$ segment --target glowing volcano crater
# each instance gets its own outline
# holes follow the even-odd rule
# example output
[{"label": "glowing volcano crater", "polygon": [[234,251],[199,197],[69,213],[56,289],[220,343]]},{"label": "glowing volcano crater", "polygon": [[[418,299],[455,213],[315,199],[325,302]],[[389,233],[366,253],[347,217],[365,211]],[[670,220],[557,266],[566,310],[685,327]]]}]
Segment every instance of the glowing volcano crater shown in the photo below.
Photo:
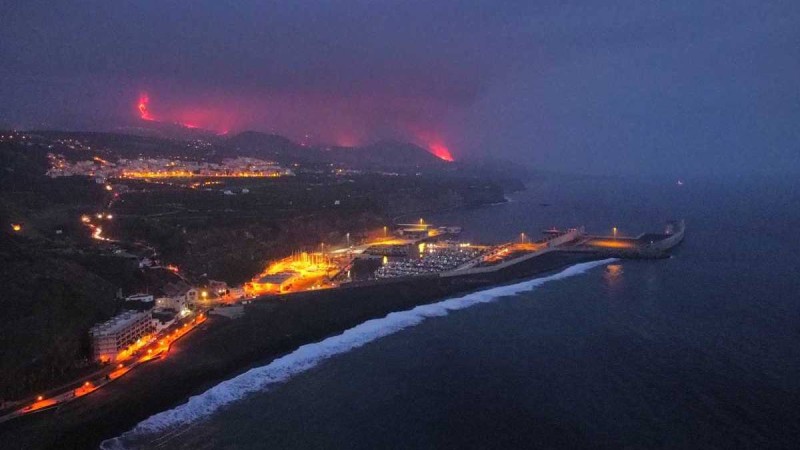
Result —
[{"label": "glowing volcano crater", "polygon": [[448,148],[444,145],[439,143],[430,144],[428,148],[431,153],[437,157],[445,161],[453,163],[454,159]]}]

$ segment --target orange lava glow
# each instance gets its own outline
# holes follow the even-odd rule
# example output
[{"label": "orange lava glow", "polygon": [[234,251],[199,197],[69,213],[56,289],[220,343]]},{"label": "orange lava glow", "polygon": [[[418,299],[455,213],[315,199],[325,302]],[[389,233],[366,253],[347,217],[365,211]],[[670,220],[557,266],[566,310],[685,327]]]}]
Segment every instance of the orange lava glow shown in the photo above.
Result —
[{"label": "orange lava glow", "polygon": [[445,161],[452,162],[455,160],[454,159],[448,148],[443,144],[439,143],[429,144],[429,151],[436,156],[441,159]]},{"label": "orange lava glow", "polygon": [[336,145],[340,147],[355,147],[361,144],[363,140],[363,136],[361,136],[357,133],[346,131],[338,131],[335,135],[333,140]]},{"label": "orange lava glow", "polygon": [[155,119],[149,111],[148,107],[149,103],[149,99],[148,94],[144,93],[140,95],[138,103],[138,109],[140,113],[140,118],[144,120],[150,121],[154,121]]},{"label": "orange lava glow", "polygon": [[[151,121],[158,121],[149,109],[149,95],[146,93],[142,93],[138,99],[137,108],[139,112],[139,115],[142,120]],[[201,128],[196,122],[192,120],[186,121],[179,120],[174,122],[175,124],[191,129]]]}]

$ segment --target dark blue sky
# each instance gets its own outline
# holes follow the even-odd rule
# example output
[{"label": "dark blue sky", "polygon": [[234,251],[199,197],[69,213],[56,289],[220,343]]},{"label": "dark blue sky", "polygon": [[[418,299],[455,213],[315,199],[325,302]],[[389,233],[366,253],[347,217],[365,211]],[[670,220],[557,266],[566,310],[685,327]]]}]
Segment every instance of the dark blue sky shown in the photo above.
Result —
[{"label": "dark blue sky", "polygon": [[516,161],[544,169],[603,174],[661,174],[665,175],[800,173],[800,2],[736,1],[443,1],[172,1],[162,0],[69,2],[0,0],[0,123],[7,126],[102,129],[136,120],[136,101],[146,91],[151,112],[159,120],[191,123],[220,131],[258,129],[321,142],[353,144],[389,137],[448,147],[457,158],[489,156]]}]

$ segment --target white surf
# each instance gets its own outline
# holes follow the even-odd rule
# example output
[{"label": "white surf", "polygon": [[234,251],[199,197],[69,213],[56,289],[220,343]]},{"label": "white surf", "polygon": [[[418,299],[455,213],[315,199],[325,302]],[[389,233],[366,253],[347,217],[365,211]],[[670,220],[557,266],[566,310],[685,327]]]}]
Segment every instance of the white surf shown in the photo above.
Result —
[{"label": "white surf", "polygon": [[613,258],[573,265],[555,274],[510,285],[499,286],[430,304],[421,305],[409,310],[391,313],[384,317],[367,321],[341,333],[318,342],[304,345],[293,352],[274,360],[267,365],[255,368],[221,383],[198,395],[190,397],[186,403],[154,415],[137,424],[134,428],[118,437],[104,441],[100,447],[105,449],[124,448],[126,442],[137,438],[169,431],[178,428],[209,416],[224,406],[235,402],[252,393],[264,391],[318,365],[329,358],[351,351],[368,343],[421,323],[428,318],[446,316],[449,312],[468,308],[477,304],[492,302],[500,298],[528,291],[551,281],[559,280],[584,273],[593,268],[617,261]]}]

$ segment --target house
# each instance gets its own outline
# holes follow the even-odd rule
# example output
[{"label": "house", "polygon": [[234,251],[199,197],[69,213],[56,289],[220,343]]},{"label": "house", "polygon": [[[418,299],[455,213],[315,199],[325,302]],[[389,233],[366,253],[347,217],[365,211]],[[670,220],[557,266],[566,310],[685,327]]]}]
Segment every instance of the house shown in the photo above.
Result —
[{"label": "house", "polygon": [[172,309],[176,311],[180,311],[185,308],[188,304],[196,298],[197,291],[180,279],[179,281],[169,282],[161,288],[161,294],[156,299],[156,307],[164,309]]},{"label": "house", "polygon": [[154,303],[154,296],[151,294],[138,293],[126,297],[124,301],[128,302]]}]

